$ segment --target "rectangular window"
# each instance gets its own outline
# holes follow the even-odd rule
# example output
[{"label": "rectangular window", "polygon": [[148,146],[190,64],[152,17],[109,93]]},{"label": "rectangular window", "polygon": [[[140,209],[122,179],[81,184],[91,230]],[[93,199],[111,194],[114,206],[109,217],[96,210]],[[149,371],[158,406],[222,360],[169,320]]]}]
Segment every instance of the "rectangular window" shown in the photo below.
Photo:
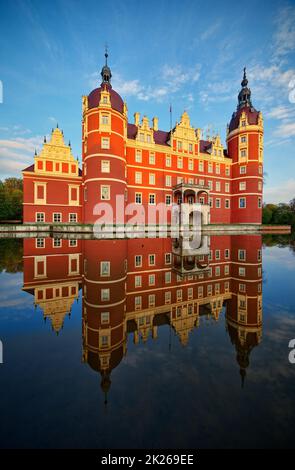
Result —
[{"label": "rectangular window", "polygon": [[108,288],[103,288],[105,289],[101,289],[101,301],[109,301],[110,297],[110,289]]},{"label": "rectangular window", "polygon": [[216,208],[220,208],[220,200],[218,197],[215,201],[215,206]]},{"label": "rectangular window", "polygon": [[165,293],[165,304],[167,304],[171,303],[171,293],[172,292],[168,291],[166,292]]},{"label": "rectangular window", "polygon": [[258,208],[262,208],[262,199],[260,198],[258,198]]},{"label": "rectangular window", "polygon": [[155,205],[156,203],[156,198],[155,194],[149,194],[149,205]]},{"label": "rectangular window", "polygon": [[108,312],[101,312],[101,323],[104,324],[108,324],[110,319],[110,313]]},{"label": "rectangular window", "polygon": [[200,172],[201,170],[203,173],[204,169],[204,162],[203,161],[199,161],[198,167]]},{"label": "rectangular window", "polygon": [[239,185],[239,190],[242,191],[246,190],[246,182],[240,182]]},{"label": "rectangular window", "polygon": [[110,186],[102,185],[101,186],[101,200],[110,200]]},{"label": "rectangular window", "polygon": [[246,273],[246,269],[243,267],[239,267],[239,276],[245,276]]},{"label": "rectangular window", "polygon": [[104,173],[110,173],[110,161],[108,160],[102,160],[101,163],[101,172]]},{"label": "rectangular window", "polygon": [[142,265],[142,256],[140,255],[136,255],[135,258],[135,267],[141,267]]},{"label": "rectangular window", "polygon": [[141,308],[142,303],[142,299],[141,296],[136,296],[135,299],[135,310],[140,310]]},{"label": "rectangular window", "polygon": [[224,251],[224,255],[225,259],[229,259],[230,255],[230,250],[229,249],[225,249]]},{"label": "rectangular window", "polygon": [[137,288],[142,286],[142,277],[141,275],[137,275],[136,277],[135,275],[135,287]]},{"label": "rectangular window", "polygon": [[202,298],[203,296],[203,286],[198,286],[198,298]]},{"label": "rectangular window", "polygon": [[193,289],[194,288],[190,287],[188,289],[188,300],[191,300],[193,297]]},{"label": "rectangular window", "polygon": [[220,191],[220,182],[218,181],[216,181],[215,188],[216,186],[216,191]]},{"label": "rectangular window", "polygon": [[172,177],[170,175],[166,175],[165,178],[165,184],[168,188],[169,187],[172,185]]},{"label": "rectangular window", "polygon": [[262,191],[262,183],[260,180],[258,183],[258,191]]},{"label": "rectangular window", "polygon": [[193,152],[193,144],[191,143],[189,143],[189,152]]},{"label": "rectangular window", "polygon": [[154,307],[155,305],[155,296],[154,294],[150,294],[148,299],[149,307]]},{"label": "rectangular window", "polygon": [[224,268],[224,274],[227,275],[229,274],[229,265],[225,265]]},{"label": "rectangular window", "polygon": [[150,173],[149,176],[149,184],[151,185],[155,185],[155,175],[154,173]]},{"label": "rectangular window", "polygon": [[40,212],[37,212],[36,215],[36,222],[41,223],[43,223],[45,220],[45,214]]},{"label": "rectangular window", "polygon": [[136,150],[135,156],[135,160],[136,162],[141,163],[142,161],[142,155],[141,150]]},{"label": "rectangular window", "polygon": [[208,173],[212,173],[213,171],[213,164],[212,163],[208,163]]},{"label": "rectangular window", "polygon": [[230,184],[229,183],[225,183],[225,192],[228,193],[230,192]]},{"label": "rectangular window", "polygon": [[151,286],[155,285],[155,276],[154,274],[150,274],[149,277],[149,286]]},{"label": "rectangular window", "polygon": [[246,174],[246,166],[240,166],[240,174]]},{"label": "rectangular window", "polygon": [[54,238],[53,241],[53,246],[54,248],[61,247],[61,239],[59,238]]},{"label": "rectangular window", "polygon": [[230,176],[230,168],[231,167],[227,166],[225,168],[225,174],[226,176]]},{"label": "rectangular window", "polygon": [[43,238],[37,238],[36,241],[36,248],[44,248],[45,244],[45,239]]},{"label": "rectangular window", "polygon": [[167,167],[171,167],[171,156],[170,155],[166,155],[166,165]]},{"label": "rectangular window", "polygon": [[176,292],[177,302],[183,301],[182,300],[182,289],[178,289]]},{"label": "rectangular window", "polygon": [[137,204],[141,204],[142,202],[142,194],[140,193],[135,193],[135,203]]},{"label": "rectangular window", "polygon": [[171,283],[171,272],[169,271],[167,272],[165,272],[165,282],[166,284]]},{"label": "rectangular window", "polygon": [[241,261],[245,261],[246,259],[246,250],[242,249],[239,249],[238,252],[238,260]]},{"label": "rectangular window", "polygon": [[135,183],[137,184],[141,184],[142,182],[142,173],[140,172],[135,172]]},{"label": "rectangular window", "polygon": [[246,198],[239,198],[239,208],[246,208]]},{"label": "rectangular window", "polygon": [[242,143],[246,143],[247,142],[247,138],[244,134],[242,137],[241,135],[240,142]]},{"label": "rectangular window", "polygon": [[171,253],[165,253],[165,262],[166,266],[167,264],[171,264]]},{"label": "rectangular window", "polygon": [[108,125],[109,123],[109,116],[105,114],[102,114],[101,117],[101,123],[104,125]]},{"label": "rectangular window", "polygon": [[229,199],[225,199],[225,208],[228,209],[230,208],[230,200]]},{"label": "rectangular window", "polygon": [[190,170],[194,170],[194,163],[193,159],[189,159],[188,162],[188,169]]},{"label": "rectangular window", "polygon": [[178,169],[182,169],[183,167],[183,159],[182,157],[178,157],[177,160],[177,167]]},{"label": "rectangular window", "polygon": [[155,155],[154,153],[150,153],[149,158],[149,164],[150,164],[154,165],[155,163]]},{"label": "rectangular window", "polygon": [[76,223],[77,221],[77,214],[75,213],[70,213],[69,216],[69,222],[72,223]]},{"label": "rectangular window", "polygon": [[106,137],[102,137],[101,142],[101,148],[104,149],[109,149],[110,147],[110,139]]},{"label": "rectangular window", "polygon": [[155,254],[150,254],[149,257],[149,266],[154,266],[155,264]]},{"label": "rectangular window", "polygon": [[220,250],[218,249],[219,250],[215,250],[215,258],[216,260],[220,260]]},{"label": "rectangular window", "polygon": [[166,195],[165,198],[165,202],[167,206],[170,206],[171,204],[171,195]]},{"label": "rectangular window", "polygon": [[110,275],[110,262],[108,261],[101,261],[100,264],[100,276],[105,277],[109,277]]},{"label": "rectangular window", "polygon": [[70,239],[69,242],[69,246],[72,247],[77,247],[77,240],[75,239]]},{"label": "rectangular window", "polygon": [[216,164],[215,168],[216,172],[216,174],[220,174],[220,164]]},{"label": "rectangular window", "polygon": [[247,156],[247,154],[246,149],[245,151],[244,149],[240,151],[240,156],[243,158]]},{"label": "rectangular window", "polygon": [[183,141],[178,141],[177,143],[177,147],[178,151],[181,151],[183,147],[182,142]]},{"label": "rectangular window", "polygon": [[53,222],[56,223],[60,223],[62,220],[61,213],[53,213]]}]

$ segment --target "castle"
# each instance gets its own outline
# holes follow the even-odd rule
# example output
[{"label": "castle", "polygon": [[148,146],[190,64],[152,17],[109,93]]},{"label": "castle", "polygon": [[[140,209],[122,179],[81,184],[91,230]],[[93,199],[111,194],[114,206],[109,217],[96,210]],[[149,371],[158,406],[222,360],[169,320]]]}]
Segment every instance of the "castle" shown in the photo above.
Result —
[{"label": "castle", "polygon": [[[112,74],[107,62],[108,56],[106,52],[104,65],[101,72],[102,81],[100,86],[82,98],[82,170],[72,154],[71,145],[65,145],[63,133],[57,126],[52,132],[49,143],[45,139],[40,155],[35,152],[34,163],[23,171],[24,192],[23,213],[23,223],[70,224],[94,224],[101,213],[100,203],[113,209],[105,222],[113,224],[127,224],[137,210],[141,215],[143,224],[149,224],[152,216],[153,223],[158,226],[165,216],[171,224],[171,208],[177,206],[191,224],[196,214],[201,224],[261,224],[262,214],[263,170],[263,115],[253,107],[245,68],[238,99],[238,104],[227,128],[226,147],[224,149],[219,135],[202,140],[201,130],[192,127],[188,113],[184,111],[179,122],[169,131],[159,130],[158,118],[154,117],[151,123],[145,115],[141,120],[138,111],[134,115],[134,123],[129,123],[127,105],[111,85]],[[121,205],[118,209],[118,197]]]}]

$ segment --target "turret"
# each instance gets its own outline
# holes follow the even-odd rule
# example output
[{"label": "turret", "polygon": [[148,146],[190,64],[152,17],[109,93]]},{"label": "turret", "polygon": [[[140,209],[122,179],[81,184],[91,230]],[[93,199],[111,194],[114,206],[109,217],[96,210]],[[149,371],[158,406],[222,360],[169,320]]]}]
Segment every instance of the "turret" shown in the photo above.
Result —
[{"label": "turret", "polygon": [[[122,99],[117,92],[113,90],[111,83],[112,72],[107,62],[108,56],[106,51],[105,56],[105,64],[102,68],[101,73],[102,81],[99,87],[95,89],[87,96],[83,96],[82,137],[83,179],[84,223],[95,223],[101,214],[102,207],[96,204],[103,203],[109,205],[105,221],[109,223],[124,223],[124,215],[116,220],[116,197],[121,198],[121,202],[124,206],[126,183],[125,137],[127,133],[127,112]],[[124,214],[123,210],[119,214]]]},{"label": "turret", "polygon": [[256,110],[252,104],[251,97],[251,91],[248,87],[248,81],[245,67],[243,77],[241,84],[242,87],[238,95],[238,102],[237,109],[233,114],[227,132],[227,151],[228,155],[232,160],[232,191],[233,193],[231,207],[232,212],[231,223],[253,223],[260,224],[262,220],[262,197],[263,175],[263,122],[262,113]]}]

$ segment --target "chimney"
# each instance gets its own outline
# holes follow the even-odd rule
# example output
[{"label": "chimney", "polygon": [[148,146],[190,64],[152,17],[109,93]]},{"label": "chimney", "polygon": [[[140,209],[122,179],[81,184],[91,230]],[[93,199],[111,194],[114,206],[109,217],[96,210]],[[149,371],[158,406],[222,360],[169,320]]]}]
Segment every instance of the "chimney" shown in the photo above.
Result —
[{"label": "chimney", "polygon": [[134,123],[138,128],[140,119],[140,114],[139,112],[135,112],[134,115]]},{"label": "chimney", "polygon": [[152,120],[153,125],[153,129],[154,131],[158,131],[158,118],[156,117],[155,116]]}]

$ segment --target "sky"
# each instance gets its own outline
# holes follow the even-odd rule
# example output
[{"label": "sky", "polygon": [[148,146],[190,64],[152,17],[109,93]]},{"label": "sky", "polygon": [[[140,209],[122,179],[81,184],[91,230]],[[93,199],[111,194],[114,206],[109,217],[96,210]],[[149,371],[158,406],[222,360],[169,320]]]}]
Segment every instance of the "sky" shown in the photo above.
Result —
[{"label": "sky", "polygon": [[0,19],[0,179],[12,176],[21,176],[21,170],[32,163],[35,149],[41,150],[44,135],[48,136],[57,123],[63,129],[66,141],[71,140],[73,154],[81,160],[81,98],[101,83],[100,73],[104,60],[104,47],[108,45],[113,88],[127,101],[129,122],[133,122],[133,114],[137,111],[150,118],[158,116],[160,129],[170,130],[169,106],[171,102],[173,125],[185,110],[189,113],[192,125],[202,129],[204,137],[219,132],[225,145],[226,126],[235,110],[244,66],[246,66],[254,107],[263,112],[265,129],[264,167],[265,175],[264,202],[289,202],[295,195],[295,2],[271,0],[265,2],[248,0],[245,6],[244,2],[208,0],[204,2],[189,0],[110,1],[74,0],[15,0],[11,2],[0,1],[1,12]]}]

